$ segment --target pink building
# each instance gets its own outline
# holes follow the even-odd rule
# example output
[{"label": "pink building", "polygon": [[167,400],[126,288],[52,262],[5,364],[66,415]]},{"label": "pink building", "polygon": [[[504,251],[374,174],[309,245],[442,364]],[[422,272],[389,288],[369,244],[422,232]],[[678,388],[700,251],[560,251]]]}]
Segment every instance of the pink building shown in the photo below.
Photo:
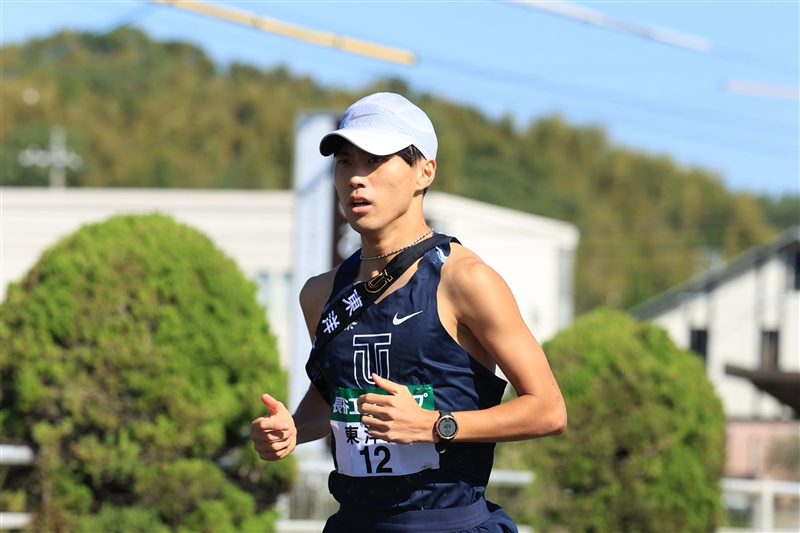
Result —
[{"label": "pink building", "polygon": [[768,478],[786,480],[797,479],[798,472],[792,472],[785,464],[790,455],[800,453],[797,448],[797,440],[800,436],[800,420],[783,421],[779,420],[729,420],[726,425],[726,476],[740,478]]}]

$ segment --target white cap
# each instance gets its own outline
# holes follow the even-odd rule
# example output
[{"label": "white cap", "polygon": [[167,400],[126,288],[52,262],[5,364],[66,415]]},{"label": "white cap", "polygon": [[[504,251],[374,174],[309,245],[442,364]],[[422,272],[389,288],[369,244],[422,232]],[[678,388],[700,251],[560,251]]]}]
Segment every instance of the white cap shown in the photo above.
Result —
[{"label": "white cap", "polygon": [[375,93],[359,100],[349,107],[342,118],[339,129],[326,135],[321,141],[319,148],[322,156],[332,155],[334,137],[341,137],[368,153],[379,156],[390,155],[413,145],[428,159],[435,159],[438,145],[433,125],[427,115],[418,107],[402,96],[394,93]]}]

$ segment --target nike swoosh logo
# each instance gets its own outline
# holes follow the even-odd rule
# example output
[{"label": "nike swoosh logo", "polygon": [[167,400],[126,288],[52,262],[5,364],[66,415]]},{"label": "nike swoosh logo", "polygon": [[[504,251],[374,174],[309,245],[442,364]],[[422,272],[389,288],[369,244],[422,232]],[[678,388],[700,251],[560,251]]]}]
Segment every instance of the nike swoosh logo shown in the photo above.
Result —
[{"label": "nike swoosh logo", "polygon": [[377,115],[377,113],[362,113],[364,114],[355,115],[351,115],[349,118],[350,121],[359,119],[364,117],[369,116]]},{"label": "nike swoosh logo", "polygon": [[417,312],[416,312],[401,318],[399,318],[398,319],[397,312],[393,318],[392,323],[396,326],[401,324],[411,318],[423,312],[422,310]]}]

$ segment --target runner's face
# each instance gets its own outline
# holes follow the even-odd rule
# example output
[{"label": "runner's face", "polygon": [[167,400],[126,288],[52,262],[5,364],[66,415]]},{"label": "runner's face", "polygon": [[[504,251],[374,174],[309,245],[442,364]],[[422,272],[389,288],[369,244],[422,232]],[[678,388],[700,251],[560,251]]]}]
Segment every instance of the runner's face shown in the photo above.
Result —
[{"label": "runner's face", "polygon": [[426,173],[426,165],[435,169],[435,161],[420,161],[413,168],[397,155],[377,156],[368,153],[347,142],[335,157],[334,181],[338,196],[347,218],[353,228],[360,233],[366,231],[383,229],[395,221],[402,220],[406,216],[410,216],[409,212],[415,197],[422,195],[423,189],[429,185],[433,178],[432,171]]}]

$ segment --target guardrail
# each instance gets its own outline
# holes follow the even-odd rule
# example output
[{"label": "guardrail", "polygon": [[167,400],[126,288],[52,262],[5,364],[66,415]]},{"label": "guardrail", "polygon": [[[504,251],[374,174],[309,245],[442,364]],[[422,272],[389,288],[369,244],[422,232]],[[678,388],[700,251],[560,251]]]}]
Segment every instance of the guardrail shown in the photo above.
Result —
[{"label": "guardrail", "polygon": [[[335,503],[327,492],[327,476],[333,465],[327,460],[304,460],[298,462],[300,472],[299,487],[290,494],[285,495],[277,502],[283,516],[292,517],[292,511],[305,506],[304,514],[316,518],[306,519],[281,519],[276,523],[277,530],[282,533],[321,531],[324,521],[319,518],[335,511]],[[775,529],[775,496],[786,496],[800,498],[800,482],[791,482],[766,479],[752,479],[722,478],[721,483],[725,506],[742,505],[741,496],[748,500],[744,503],[752,508],[750,528],[721,528],[716,533],[734,533],[752,531],[763,533],[775,531],[800,531],[800,522],[783,529]],[[533,482],[535,478],[533,473],[528,471],[494,470],[490,478],[490,485],[514,487],[522,487]],[[0,445],[0,465],[31,465],[35,459],[34,451],[27,446],[9,445]],[[24,529],[30,522],[30,514],[0,512],[0,530],[13,530]],[[522,527],[520,531],[531,531]]]},{"label": "guardrail", "polygon": [[[338,510],[338,504],[328,492],[328,477],[334,465],[329,457],[319,457],[312,455],[303,457],[297,462],[298,475],[290,492],[279,496],[278,505],[279,515],[284,517],[276,522],[276,532],[281,533],[318,533],[323,530],[327,518]],[[523,487],[533,482],[536,476],[529,471],[506,470],[496,469],[491,472],[489,487]],[[534,533],[530,527],[519,524],[518,528],[520,533]]]},{"label": "guardrail", "polygon": [[[33,463],[35,456],[33,450],[27,446],[13,445],[0,445],[0,465],[29,465]],[[23,529],[30,523],[30,517],[28,513],[17,512],[13,513],[5,512],[0,512],[0,530],[14,530]]]},{"label": "guardrail", "polygon": [[737,508],[750,511],[750,528],[739,528],[727,527],[720,529],[717,533],[731,533],[743,531],[771,532],[776,531],[800,531],[800,505],[796,504],[794,515],[784,524],[776,524],[776,496],[787,496],[796,498],[800,501],[800,483],[767,479],[756,479],[722,478],[721,483],[723,494],[723,504],[728,510]]},{"label": "guardrail", "polygon": [[0,445],[0,464],[9,465],[28,465],[33,463],[34,459],[34,452],[30,447],[18,445]]}]

